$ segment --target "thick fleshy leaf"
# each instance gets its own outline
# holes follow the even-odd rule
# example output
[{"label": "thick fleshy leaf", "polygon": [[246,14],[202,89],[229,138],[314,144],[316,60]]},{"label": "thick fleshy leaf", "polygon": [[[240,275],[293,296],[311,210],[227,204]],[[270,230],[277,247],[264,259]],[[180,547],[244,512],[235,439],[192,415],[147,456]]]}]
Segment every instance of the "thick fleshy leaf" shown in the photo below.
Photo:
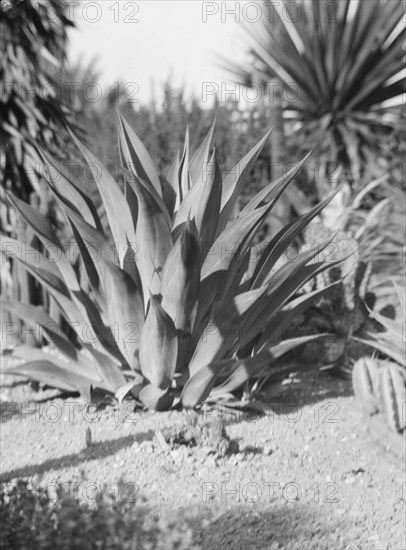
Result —
[{"label": "thick fleshy leaf", "polygon": [[217,235],[220,235],[225,228],[232,215],[239,196],[245,183],[249,171],[257,159],[266,142],[269,137],[271,131],[268,131],[264,137],[249,152],[230,172],[227,176],[224,182],[223,187],[221,205],[221,212],[218,223],[217,231]]},{"label": "thick fleshy leaf", "polygon": [[[104,387],[109,391],[115,394],[119,388],[125,384],[126,380],[123,372],[120,367],[120,363],[116,359],[110,355],[107,355],[107,349],[106,345],[102,352],[97,350],[95,346],[87,345],[86,348],[93,357],[98,369],[99,374],[103,381]],[[88,369],[82,369],[86,372]]]},{"label": "thick fleshy leaf", "polygon": [[271,183],[266,186],[253,197],[242,210],[241,214],[254,210],[263,202],[267,203],[278,198],[283,191],[287,186],[300,171],[308,159],[312,152],[310,151],[299,163],[292,168],[284,175],[274,182]]},{"label": "thick fleshy leaf", "polygon": [[87,402],[90,402],[90,390],[92,385],[95,381],[70,371],[69,367],[62,368],[54,364],[50,356],[49,359],[37,361],[33,360],[6,370],[10,373],[23,375],[54,388],[69,392],[78,392],[86,398]]},{"label": "thick fleshy leaf", "polygon": [[144,323],[144,310],[142,297],[134,282],[126,272],[112,263],[108,261],[104,263],[106,267],[103,281],[104,293],[107,298],[107,313],[109,322],[113,335],[118,347],[126,359],[129,366],[135,370],[139,370],[139,363],[136,354],[139,348],[141,333]]},{"label": "thick fleshy leaf", "polygon": [[275,365],[275,361],[287,353],[317,338],[321,338],[327,335],[313,335],[297,338],[287,339],[275,345],[269,347],[252,357],[238,360],[236,359],[231,359],[220,364],[221,368],[225,370],[233,367],[233,372],[227,380],[215,388],[210,396],[215,399],[217,395],[232,392],[241,387],[245,382],[265,369],[275,370],[275,377],[280,378],[288,375],[293,370],[297,370],[306,369],[305,365],[302,366],[298,365],[280,369],[275,369]]},{"label": "thick fleshy leaf", "polygon": [[37,249],[19,240],[0,234],[0,244],[2,253],[8,258],[21,260],[34,267],[39,269],[43,272],[47,272],[54,280],[59,279],[61,280],[61,285],[64,285],[61,274],[57,266],[57,263],[46,257]]},{"label": "thick fleshy leaf", "polygon": [[93,175],[93,178],[100,192],[106,212],[111,232],[118,255],[120,266],[123,267],[124,261],[127,251],[128,245],[136,247],[136,241],[133,217],[125,197],[119,186],[103,164],[71,133],[72,138],[85,159]]},{"label": "thick fleshy leaf", "polygon": [[162,197],[162,191],[158,173],[150,156],[141,141],[120,112],[118,112],[119,126],[119,148],[122,162],[128,169],[133,171],[135,175],[152,185],[157,193]]},{"label": "thick fleshy leaf", "polygon": [[75,360],[77,359],[78,351],[61,330],[57,322],[48,315],[45,310],[41,307],[14,301],[8,301],[8,302],[1,300],[0,305],[1,307],[17,316],[26,322],[31,322],[38,326],[40,335],[45,337],[56,346],[59,351],[71,359]]},{"label": "thick fleshy leaf", "polygon": [[220,169],[217,158],[216,151],[214,151],[212,156],[203,173],[201,188],[197,198],[197,203],[194,217],[200,240],[203,259],[213,244],[217,230],[217,224],[221,205],[222,185]]},{"label": "thick fleshy leaf", "polygon": [[218,373],[216,367],[208,365],[197,372],[188,380],[183,389],[181,397],[181,401],[184,408],[194,408],[203,402],[209,395],[215,383]]},{"label": "thick fleshy leaf", "polygon": [[202,280],[208,277],[212,274],[218,271],[227,271],[230,264],[234,256],[237,252],[242,242],[246,242],[247,246],[250,244],[253,233],[263,221],[269,212],[270,205],[264,205],[264,206],[240,216],[230,223],[228,227],[219,235],[208,253],[205,261],[202,267],[201,278]]},{"label": "thick fleshy leaf", "polygon": [[138,218],[136,230],[136,243],[138,248],[136,256],[139,273],[141,278],[144,301],[144,308],[147,309],[149,297],[149,293],[158,294],[160,290],[161,284],[162,271],[167,257],[173,245],[169,216],[162,201],[154,192],[152,188],[136,177],[129,182],[132,192],[136,195],[139,205]]},{"label": "thick fleshy leaf", "polygon": [[[244,260],[245,254],[249,247],[253,237],[260,226],[263,222],[271,206],[266,205],[235,219],[217,239],[209,251],[202,266],[201,273],[201,280],[199,305],[196,318],[196,322],[199,327],[204,317],[216,298],[222,293],[223,289],[227,290],[231,284],[235,269],[238,269],[238,263]],[[227,282],[229,266],[231,266],[231,271],[229,280]],[[233,261],[237,256],[237,261]]]},{"label": "thick fleshy leaf", "polygon": [[200,180],[208,162],[210,157],[210,149],[212,141],[215,128],[215,121],[214,121],[206,137],[198,149],[195,153],[190,161],[190,175],[193,186],[196,183]]},{"label": "thick fleshy leaf", "polygon": [[162,390],[167,389],[172,382],[176,367],[178,344],[176,330],[173,321],[163,308],[155,296],[151,296],[149,303],[150,305],[141,336],[139,357],[142,374],[152,385]]},{"label": "thick fleshy leaf", "polygon": [[162,298],[162,307],[169,314],[173,321],[176,329],[186,332],[191,332],[193,326],[199,294],[201,257],[199,244],[188,223],[185,227],[181,236],[175,243],[167,258],[163,269],[161,290]]},{"label": "thick fleshy leaf", "polygon": [[168,410],[171,406],[175,398],[165,390],[161,390],[155,386],[150,384],[141,389],[139,394],[139,398],[141,401],[148,409],[160,411],[163,410]]},{"label": "thick fleshy leaf", "polygon": [[10,191],[7,194],[9,200],[25,221],[36,234],[41,241],[53,260],[57,263],[59,270],[63,277],[68,288],[73,291],[79,291],[80,287],[74,270],[67,257],[63,246],[56,234],[49,220],[35,209],[14,196]]},{"label": "thick fleshy leaf", "polygon": [[63,197],[76,212],[89,224],[102,232],[102,226],[95,206],[91,199],[87,196],[69,176],[66,170],[63,169],[63,165],[55,159],[46,151],[39,151],[44,163],[43,170],[44,177],[51,189],[59,195]]},{"label": "thick fleshy leaf", "polygon": [[23,261],[16,257],[16,258],[34,278],[38,280],[55,300],[69,324],[76,332],[80,339],[86,338],[93,342],[95,346],[100,346],[100,339],[103,332],[99,324],[92,324],[85,307],[80,299],[86,297],[81,293],[76,293],[74,301],[62,280],[49,272],[36,267]]},{"label": "thick fleshy leaf", "polygon": [[135,373],[135,379],[133,379],[122,386],[115,392],[115,396],[118,402],[119,408],[122,404],[124,399],[130,392],[134,393],[131,391],[138,387],[137,386],[141,385],[143,381],[143,377],[142,376]]},{"label": "thick fleshy leaf", "polygon": [[[271,325],[267,327],[258,341],[255,345],[254,353],[257,353],[266,347],[276,342],[281,338],[285,340],[287,335],[283,334],[293,325],[296,329],[298,328],[294,321],[298,319],[301,314],[312,305],[316,303],[322,296],[339,283],[337,281],[326,287],[301,295],[287,303],[285,307],[276,314],[272,319]],[[246,355],[240,355],[243,357]]]},{"label": "thick fleshy leaf", "polygon": [[251,312],[251,316],[246,320],[265,330],[267,324],[282,308],[285,303],[294,296],[297,291],[308,281],[328,268],[341,263],[339,261],[329,264],[321,262],[303,266],[297,269],[295,273],[285,279],[281,278],[277,284],[273,285],[269,283],[268,291],[261,302],[256,309]]},{"label": "thick fleshy leaf", "polygon": [[255,269],[252,279],[252,284],[253,288],[263,285],[269,274],[276,263],[288,247],[301,232],[322,210],[333,198],[340,191],[338,189],[323,201],[315,206],[308,212],[300,217],[296,222],[292,223],[281,229],[274,239],[271,240],[265,248]]},{"label": "thick fleshy leaf", "polygon": [[252,290],[236,296],[213,317],[210,321],[199,340],[192,358],[189,364],[189,372],[192,377],[199,369],[223,358],[233,340],[240,337],[240,331],[244,329],[243,320],[243,316],[247,314],[263,296],[266,291],[266,287],[258,289]]},{"label": "thick fleshy leaf", "polygon": [[189,156],[190,154],[189,149],[190,145],[189,138],[189,129],[187,126],[186,130],[184,147],[182,156],[180,161],[179,172],[179,191],[180,201],[184,198],[190,189],[192,185],[189,163]]}]

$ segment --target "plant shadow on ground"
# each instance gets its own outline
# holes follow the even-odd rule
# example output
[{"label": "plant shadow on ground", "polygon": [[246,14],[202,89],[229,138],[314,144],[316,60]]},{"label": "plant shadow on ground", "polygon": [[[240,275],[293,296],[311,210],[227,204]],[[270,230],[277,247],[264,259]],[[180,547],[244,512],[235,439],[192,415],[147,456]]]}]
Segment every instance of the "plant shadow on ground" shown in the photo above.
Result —
[{"label": "plant shadow on ground", "polygon": [[[274,548],[291,550],[297,549],[326,547],[328,540],[331,548],[342,548],[346,546],[345,533],[349,532],[353,526],[349,518],[339,520],[334,518],[331,513],[323,511],[318,503],[313,505],[296,502],[291,504],[285,503],[279,506],[270,504],[267,510],[261,509],[254,503],[250,505],[237,505],[224,512],[224,507],[206,526],[202,518],[207,514],[213,515],[207,507],[200,509],[199,522],[194,525],[195,540],[200,546],[202,550],[213,550],[217,548],[222,548],[236,550],[245,550],[250,547],[259,550],[270,550]],[[338,527],[342,541],[336,538]]]},{"label": "plant shadow on ground", "polygon": [[329,373],[315,370],[298,375],[299,381],[286,384],[272,395],[273,388],[269,387],[269,393],[265,398],[240,407],[225,403],[213,404],[208,412],[208,416],[218,414],[223,415],[225,425],[235,424],[245,421],[253,421],[267,415],[271,412],[277,415],[292,414],[304,407],[310,407],[322,401],[332,402],[336,399],[344,397],[353,397],[352,380],[340,378]]},{"label": "plant shadow on ground", "polygon": [[92,460],[99,460],[114,454],[122,449],[130,447],[135,443],[141,443],[144,441],[152,441],[155,433],[151,430],[148,431],[103,442],[95,442],[90,449],[85,448],[79,453],[73,453],[56,458],[48,459],[39,464],[30,465],[15,469],[8,472],[2,472],[0,475],[0,483],[6,482],[16,478],[25,477],[40,476],[50,470],[77,467],[82,463]]}]

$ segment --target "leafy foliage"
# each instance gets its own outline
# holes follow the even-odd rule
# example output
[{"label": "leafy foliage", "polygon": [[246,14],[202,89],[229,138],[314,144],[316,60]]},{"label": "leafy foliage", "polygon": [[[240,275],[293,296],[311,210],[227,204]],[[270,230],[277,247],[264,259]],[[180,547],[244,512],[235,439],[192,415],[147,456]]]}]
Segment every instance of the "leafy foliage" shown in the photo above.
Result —
[{"label": "leafy foliage", "polygon": [[373,339],[363,341],[373,347],[385,356],[389,358],[402,367],[406,369],[405,338],[406,316],[405,293],[405,288],[395,284],[395,288],[399,299],[402,314],[400,319],[390,319],[374,311],[369,312],[372,318],[385,328],[385,332],[380,332],[372,335]]},{"label": "leafy foliage", "polygon": [[[245,182],[250,164],[255,161],[266,141],[268,134],[223,178],[218,164],[216,150],[211,147],[213,127],[198,149],[192,155],[187,132],[182,157],[177,157],[167,177],[161,180],[148,152],[121,114],[119,120],[119,147],[124,178],[124,191],[93,154],[72,134],[73,139],[83,155],[105,209],[109,228],[103,229],[98,212],[89,198],[55,160],[56,177],[47,176],[49,188],[69,221],[87,274],[89,292],[85,291],[78,280],[66,249],[57,237],[49,220],[9,192],[9,200],[46,249],[56,251],[57,261],[52,263],[45,253],[15,255],[16,259],[48,290],[77,336],[77,342],[70,342],[62,333],[51,339],[62,356],[54,359],[40,350],[33,352],[24,346],[16,347],[14,355],[29,361],[13,370],[69,391],[78,391],[88,398],[92,387],[114,392],[121,399],[129,391],[148,408],[161,409],[180,404],[187,408],[196,407],[208,398],[213,390],[216,395],[233,392],[252,377],[273,367],[275,359],[309,339],[283,340],[284,328],[330,287],[295,297],[301,286],[333,264],[312,260],[330,241],[302,254],[299,260],[273,269],[288,247],[327,203],[329,198],[283,229],[263,248],[251,276],[246,273],[251,256],[251,242],[277,201],[304,161],[278,180],[269,184],[252,198],[236,218],[232,219],[234,208]],[[54,326],[41,308],[6,302],[3,307],[44,327]],[[23,251],[23,243],[4,238],[4,251],[10,253],[14,246]],[[53,160],[43,153],[44,162]]]},{"label": "leafy foliage", "polygon": [[[385,279],[389,274],[398,275],[403,271],[403,238],[406,228],[406,200],[403,191],[388,182],[388,174],[372,181],[353,197],[352,203],[344,208],[339,220],[342,226],[353,235],[359,244],[360,256],[361,260],[372,265],[374,272],[381,271],[385,273]],[[374,200],[371,196],[376,190],[381,191],[381,197]]]},{"label": "leafy foliage", "polygon": [[[39,487],[22,479],[15,482],[2,485],[0,495],[0,515],[2,527],[0,538],[1,548],[5,550],[15,549],[26,550],[34,548],[41,550],[50,550],[57,548],[64,550],[93,550],[104,548],[125,550],[159,548],[167,550],[178,549],[200,548],[193,540],[192,514],[171,514],[166,520],[157,518],[150,513],[144,504],[133,503],[132,486],[124,482],[117,483],[116,487],[98,487],[93,498],[86,481],[82,482],[86,499],[80,498],[82,485],[78,483],[79,489],[74,490],[74,483],[70,487],[63,484]],[[88,484],[93,488],[95,483]]]},{"label": "leafy foliage", "polygon": [[369,413],[382,412],[387,423],[392,431],[400,432],[406,428],[406,419],[404,413],[406,398],[406,382],[405,323],[406,316],[405,289],[395,284],[402,312],[401,318],[396,320],[388,318],[376,312],[371,311],[371,317],[385,328],[384,332],[372,334],[370,340],[362,340],[364,344],[370,345],[382,356],[389,359],[380,360],[365,357],[361,359],[354,365],[353,376],[353,384],[356,395],[361,398],[363,404]]},{"label": "leafy foliage", "polygon": [[0,159],[0,178],[4,186],[11,188],[22,198],[27,199],[29,193],[33,190],[40,192],[38,174],[38,157],[36,153],[36,146],[54,150],[60,153],[63,149],[63,139],[60,132],[68,113],[58,99],[60,90],[57,86],[57,74],[64,57],[67,28],[74,24],[66,17],[64,3],[57,0],[46,2],[29,0],[25,0],[2,11],[0,22],[0,47],[2,54],[0,61],[0,79],[3,88],[0,100],[1,121],[0,126],[0,148],[2,152]]}]

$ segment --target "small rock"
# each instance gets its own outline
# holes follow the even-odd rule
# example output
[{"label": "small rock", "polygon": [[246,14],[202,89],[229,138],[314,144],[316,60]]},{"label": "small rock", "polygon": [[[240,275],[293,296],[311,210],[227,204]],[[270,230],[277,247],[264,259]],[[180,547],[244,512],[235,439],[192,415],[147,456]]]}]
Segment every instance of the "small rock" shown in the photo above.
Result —
[{"label": "small rock", "polygon": [[160,430],[156,430],[155,432],[155,436],[157,441],[160,446],[162,451],[167,452],[171,451],[170,450],[170,447],[168,443],[166,441],[161,431]]},{"label": "small rock", "polygon": [[268,444],[263,447],[263,454],[268,456],[272,454],[273,453],[273,449],[272,449],[271,445]]},{"label": "small rock", "polygon": [[86,442],[86,446],[88,449],[93,447],[92,435],[91,432],[90,427],[87,427],[86,429],[85,438]]}]

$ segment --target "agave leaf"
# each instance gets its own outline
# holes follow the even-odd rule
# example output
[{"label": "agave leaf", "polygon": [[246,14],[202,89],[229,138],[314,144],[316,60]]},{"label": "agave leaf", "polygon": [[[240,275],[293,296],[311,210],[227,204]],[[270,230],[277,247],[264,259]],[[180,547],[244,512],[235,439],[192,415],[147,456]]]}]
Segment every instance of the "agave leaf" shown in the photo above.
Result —
[{"label": "agave leaf", "polygon": [[[325,270],[327,266],[325,262],[321,262],[303,266],[299,269],[291,276],[286,279],[281,279],[277,285],[268,284],[268,291],[261,302],[256,309],[252,311],[246,322],[253,323],[264,331],[268,322],[278,313],[286,302],[309,280]],[[333,264],[328,264],[329,268],[341,262],[338,261]]]},{"label": "agave leaf", "polygon": [[[321,253],[333,242],[336,235],[334,234],[325,240],[317,244],[317,246],[304,251],[300,250],[298,256],[290,261],[286,261],[283,265],[274,271],[270,272],[265,279],[264,285],[269,283],[275,289],[280,283],[284,283],[286,281],[296,273],[300,273],[302,267],[314,261],[319,258]],[[325,265],[326,269],[333,265],[334,261],[340,263],[342,259],[329,261],[325,260]]]},{"label": "agave leaf", "polygon": [[185,140],[184,147],[182,155],[179,166],[178,179],[178,183],[177,202],[174,208],[177,210],[187,194],[191,187],[192,183],[190,178],[189,163],[189,128],[187,127],[185,136]]},{"label": "agave leaf", "polygon": [[253,290],[235,296],[232,301],[219,310],[211,320],[197,343],[193,356],[189,364],[189,371],[191,377],[203,367],[221,359],[233,340],[237,337],[237,333],[242,329],[244,316],[259,303],[266,291],[266,287]]},{"label": "agave leaf", "polygon": [[42,328],[47,339],[57,347],[59,351],[71,359],[76,360],[78,351],[61,330],[55,320],[48,315],[42,307],[22,303],[13,301],[6,301],[1,300],[0,303],[1,307],[19,317],[26,322],[30,321],[38,325]]},{"label": "agave leaf", "polygon": [[[275,361],[290,351],[299,347],[312,340],[326,336],[327,335],[312,335],[310,336],[304,336],[299,338],[287,339],[277,344],[268,347],[252,357],[241,359],[232,359],[222,362],[221,366],[223,370],[233,369],[232,374],[221,384],[216,387],[209,396],[214,399],[219,395],[226,393],[233,392],[244,384],[248,380],[258,374],[265,369],[273,369]],[[307,367],[305,365],[301,367],[293,366],[282,369],[275,370],[275,378],[280,379],[290,374],[294,370],[303,370]]]},{"label": "agave leaf", "polygon": [[[45,150],[41,150],[40,155],[44,163],[43,172],[45,178],[51,189],[69,203],[70,207],[76,211],[87,223],[96,228],[101,232],[103,232],[101,223],[95,206],[92,200],[80,189],[63,169],[62,165],[57,161]],[[49,165],[57,170],[57,177],[52,177],[48,170]]]},{"label": "agave leaf", "polygon": [[153,186],[158,195],[162,198],[162,190],[158,174],[151,158],[141,141],[120,112],[118,112],[119,128],[119,150],[123,165],[134,172],[134,174],[146,182]]},{"label": "agave leaf", "polygon": [[[103,371],[100,367],[99,363],[87,357],[81,351],[78,355],[75,361],[67,361],[54,354],[47,353],[41,350],[33,348],[27,345],[20,345],[13,350],[13,357],[20,359],[24,359],[26,363],[11,368],[10,370],[18,369],[18,373],[22,374],[26,372],[28,376],[41,381],[45,383],[49,383],[49,376],[53,377],[52,373],[47,372],[52,367],[57,370],[55,374],[55,378],[50,385],[64,389],[63,386],[58,385],[59,376],[61,383],[67,383],[74,387],[72,391],[89,392],[91,386],[100,388],[109,391],[113,391],[108,380],[104,378]],[[42,363],[46,363],[47,367],[44,371],[36,369]],[[33,369],[28,369],[27,364],[31,362],[37,362]]]},{"label": "agave leaf", "polygon": [[[175,213],[178,208],[180,204],[179,191],[179,176],[180,162],[179,151],[177,150],[176,156],[174,161],[169,171],[166,179],[166,183],[172,188],[172,192],[167,189],[168,185],[163,186],[163,197],[169,213],[171,218],[175,217]],[[168,197],[170,196],[170,202]]]},{"label": "agave leaf", "polygon": [[139,370],[139,364],[136,355],[139,348],[140,335],[144,324],[144,310],[142,297],[134,282],[126,272],[111,262],[105,261],[106,270],[103,282],[104,294],[108,297],[107,302],[107,313],[114,338],[118,347],[126,359],[129,366],[134,370]]},{"label": "agave leaf", "polygon": [[205,261],[202,267],[201,280],[207,278],[212,274],[218,271],[227,271],[234,256],[239,249],[239,245],[244,242],[248,248],[253,235],[265,218],[269,211],[271,205],[266,205],[244,215],[238,217],[219,235],[208,253]]},{"label": "agave leaf", "polygon": [[162,187],[163,201],[165,205],[169,215],[172,221],[174,214],[176,202],[176,192],[168,181],[164,180],[162,183]]},{"label": "agave leaf", "polygon": [[110,246],[103,233],[84,220],[67,202],[67,201],[54,190],[54,195],[63,212],[64,212],[71,227],[77,245],[90,283],[99,307],[103,309],[104,298],[101,294],[100,278],[104,278],[104,262],[99,260],[105,259],[118,264],[118,256],[116,259],[115,248]]},{"label": "agave leaf", "polygon": [[333,198],[339,192],[339,188],[323,201],[318,204],[307,213],[303,215],[295,222],[290,224],[283,228],[265,248],[257,265],[252,278],[252,284],[253,288],[263,285],[275,264],[287,248],[307,225],[310,223]]},{"label": "agave leaf", "polygon": [[270,134],[271,130],[265,134],[265,135],[249,152],[231,171],[226,177],[223,186],[221,205],[221,212],[218,223],[217,230],[217,236],[219,236],[224,230],[234,210],[237,200],[246,181],[249,170],[258,157]]},{"label": "agave leaf", "polygon": [[124,261],[127,251],[128,243],[135,247],[136,241],[133,218],[126,199],[119,186],[107,170],[93,154],[71,133],[72,138],[85,159],[91,170],[103,201],[112,235],[114,240],[114,244],[117,250],[120,266],[123,267]]},{"label": "agave leaf", "polygon": [[124,399],[130,392],[133,393],[132,390],[138,389],[138,385],[139,387],[143,382],[143,377],[139,375],[136,374],[136,377],[123,385],[115,392],[115,396],[118,402],[120,408],[122,404]]},{"label": "agave leaf", "polygon": [[109,391],[115,394],[119,388],[127,382],[123,372],[120,368],[117,359],[107,354],[108,350],[106,346],[102,352],[98,351],[95,346],[87,345],[86,348],[94,358],[94,361],[97,366],[99,375],[103,381],[103,387]]},{"label": "agave leaf", "polygon": [[190,227],[190,223],[187,223],[180,238],[175,243],[167,258],[163,269],[161,290],[162,298],[162,307],[169,314],[173,321],[176,329],[186,332],[191,332],[193,326],[199,294],[201,257],[199,244]]},{"label": "agave leaf", "polygon": [[323,288],[313,291],[300,296],[287,303],[285,307],[277,314],[272,319],[272,328],[270,332],[264,331],[256,344],[255,343],[254,353],[258,353],[268,345],[278,341],[289,326],[293,322],[309,307],[317,302],[322,296],[330,291],[330,289],[337,285],[339,282],[335,282]]},{"label": "agave leaf", "polygon": [[61,285],[65,286],[61,279],[61,274],[55,262],[46,257],[37,249],[19,240],[0,234],[0,244],[2,253],[7,257],[13,258],[16,257],[19,261],[23,260],[28,264],[41,270],[48,273],[50,277],[61,280]]},{"label": "agave leaf", "polygon": [[146,407],[152,410],[167,410],[171,407],[174,400],[174,396],[168,394],[166,390],[162,390],[153,385],[149,384],[141,390],[139,394],[139,398]]},{"label": "agave leaf", "polygon": [[90,402],[90,390],[94,381],[88,378],[72,372],[66,367],[62,368],[54,364],[50,356],[48,360],[33,361],[29,361],[6,370],[12,374],[16,374],[23,375],[52,387],[69,392],[79,392],[85,398],[87,402]]},{"label": "agave leaf", "polygon": [[162,270],[168,255],[173,245],[169,217],[161,199],[141,179],[135,178],[128,183],[138,200],[139,206],[138,219],[136,231],[136,243],[139,248],[137,256],[139,260],[138,264],[139,268],[139,273],[141,278],[145,309],[147,308],[149,293],[158,294],[161,286],[161,282]]},{"label": "agave leaf", "polygon": [[184,386],[181,397],[182,406],[185,408],[194,408],[205,400],[210,393],[215,383],[218,373],[218,369],[210,365],[207,365],[191,376]]},{"label": "agave leaf", "polygon": [[193,186],[196,183],[200,180],[205,169],[205,167],[209,160],[210,149],[213,137],[216,122],[215,119],[207,135],[202,143],[198,149],[195,153],[190,161],[190,175]]},{"label": "agave leaf", "polygon": [[210,163],[207,166],[213,167],[213,173],[209,174],[207,180],[204,184],[199,194],[196,212],[194,217],[200,240],[202,252],[204,257],[211,247],[215,238],[221,202],[222,185],[220,168],[218,164],[216,151],[214,150]]},{"label": "agave leaf", "polygon": [[203,319],[216,297],[220,296],[224,288],[229,288],[232,282],[235,271],[238,267],[239,262],[243,262],[245,254],[251,243],[252,238],[264,220],[269,210],[270,206],[266,205],[258,209],[234,220],[215,241],[209,251],[202,266],[201,273],[200,297],[196,321],[196,325],[199,327]]},{"label": "agave leaf", "polygon": [[[115,247],[110,246],[106,238],[97,230],[90,225],[73,211],[65,205],[64,209],[74,233],[77,238],[77,242],[86,268],[89,275],[89,279],[98,290],[100,286],[100,280],[105,276],[105,262],[108,261],[118,266],[118,258],[116,254]],[[94,269],[97,273],[97,275],[94,274]]]},{"label": "agave leaf", "polygon": [[285,174],[274,182],[271,183],[266,186],[253,197],[242,210],[240,215],[251,211],[257,208],[263,202],[267,203],[273,200],[276,200],[288,185],[299,172],[302,168],[312,153],[310,150],[305,157]]},{"label": "agave leaf", "polygon": [[141,336],[139,357],[142,374],[152,385],[162,390],[167,389],[172,382],[176,367],[178,345],[176,331],[173,321],[165,311],[155,296],[151,295],[150,301],[150,305]]},{"label": "agave leaf", "polygon": [[94,327],[80,298],[84,299],[85,295],[77,293],[73,302],[72,297],[69,293],[68,289],[60,278],[54,276],[49,272],[38,268],[23,261],[16,257],[16,258],[25,268],[29,273],[41,283],[55,300],[66,318],[69,324],[83,341],[84,333],[97,346],[101,345],[99,341],[101,334],[99,325],[95,325],[98,330],[98,334],[94,331]]},{"label": "agave leaf", "polygon": [[58,267],[69,289],[73,291],[79,291],[80,287],[74,270],[69,261],[65,253],[64,247],[56,235],[54,230],[51,224],[46,217],[41,214],[35,209],[17,198],[9,191],[7,195],[10,202],[42,242],[47,250],[57,248],[57,259]]}]

